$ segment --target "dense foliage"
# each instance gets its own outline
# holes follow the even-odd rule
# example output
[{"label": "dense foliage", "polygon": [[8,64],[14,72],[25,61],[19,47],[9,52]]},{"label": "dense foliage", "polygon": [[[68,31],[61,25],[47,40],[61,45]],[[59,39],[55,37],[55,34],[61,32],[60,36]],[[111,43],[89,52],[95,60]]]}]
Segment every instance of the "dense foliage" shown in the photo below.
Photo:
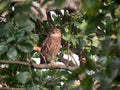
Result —
[{"label": "dense foliage", "polygon": [[[10,64],[8,65],[4,64],[4,69],[1,65],[0,72],[0,83],[6,83],[7,86],[12,87],[22,87],[28,90],[95,90],[96,87],[98,87],[97,90],[114,90],[114,88],[120,88],[120,1],[118,0],[81,0],[82,4],[81,11],[77,14],[73,16],[69,15],[67,11],[63,15],[59,10],[53,11],[57,14],[55,16],[53,13],[52,18],[53,18],[52,25],[56,26],[60,28],[62,33],[62,47],[59,54],[66,54],[75,53],[79,56],[82,52],[81,64],[83,64],[74,71],[69,71],[58,69],[45,69],[47,70],[39,69],[34,69],[30,67],[25,67],[20,65]],[[39,57],[39,53],[37,53],[32,49],[36,44],[40,45],[46,36],[45,35],[52,26],[50,24],[51,22],[39,22],[35,23],[37,18],[30,12],[30,8],[32,0],[27,0],[23,2],[19,2],[15,3],[8,0],[0,0],[0,16],[4,11],[10,12],[2,19],[0,19],[0,61],[4,60],[21,61],[27,62],[29,57]],[[74,85],[74,81],[80,79],[80,85],[76,86]],[[60,6],[59,0],[55,0],[55,5]],[[84,73],[84,79],[79,78]],[[82,57],[84,59],[82,62]],[[47,2],[48,0],[44,0]],[[14,6],[14,11],[13,9]]]}]

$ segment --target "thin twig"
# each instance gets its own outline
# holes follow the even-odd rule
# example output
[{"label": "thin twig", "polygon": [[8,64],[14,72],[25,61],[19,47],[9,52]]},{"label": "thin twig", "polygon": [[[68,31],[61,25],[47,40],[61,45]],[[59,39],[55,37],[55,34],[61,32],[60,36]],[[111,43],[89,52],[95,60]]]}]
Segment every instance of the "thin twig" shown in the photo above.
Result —
[{"label": "thin twig", "polygon": [[31,58],[30,53],[28,53],[28,57],[29,61],[28,60],[29,66],[28,64],[30,75],[31,75],[31,79],[33,86],[35,86],[34,83],[32,71],[32,66],[31,68],[32,62]]}]

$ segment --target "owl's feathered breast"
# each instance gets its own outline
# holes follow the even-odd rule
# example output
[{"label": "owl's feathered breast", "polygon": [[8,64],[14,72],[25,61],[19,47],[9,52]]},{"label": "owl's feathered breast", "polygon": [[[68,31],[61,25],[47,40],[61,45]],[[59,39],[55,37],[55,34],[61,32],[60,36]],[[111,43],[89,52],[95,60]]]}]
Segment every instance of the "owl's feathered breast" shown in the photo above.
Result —
[{"label": "owl's feathered breast", "polygon": [[61,43],[61,37],[50,36],[46,38],[43,43],[41,47],[41,52],[42,56],[44,56],[47,61],[48,58],[52,58],[56,57],[56,56],[58,53],[60,49]]}]

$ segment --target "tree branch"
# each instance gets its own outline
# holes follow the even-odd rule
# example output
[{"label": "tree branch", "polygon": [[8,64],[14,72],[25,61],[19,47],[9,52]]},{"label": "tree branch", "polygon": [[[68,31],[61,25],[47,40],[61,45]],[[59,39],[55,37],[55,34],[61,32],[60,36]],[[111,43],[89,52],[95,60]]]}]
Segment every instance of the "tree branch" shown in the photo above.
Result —
[{"label": "tree branch", "polygon": [[[34,68],[39,69],[63,69],[71,71],[75,70],[75,69],[79,67],[76,66],[72,67],[63,65],[58,65],[60,64],[53,66],[50,65],[52,64],[34,64],[30,65]],[[29,67],[29,62],[24,62],[11,60],[0,60],[0,64],[15,64],[24,66]]]}]

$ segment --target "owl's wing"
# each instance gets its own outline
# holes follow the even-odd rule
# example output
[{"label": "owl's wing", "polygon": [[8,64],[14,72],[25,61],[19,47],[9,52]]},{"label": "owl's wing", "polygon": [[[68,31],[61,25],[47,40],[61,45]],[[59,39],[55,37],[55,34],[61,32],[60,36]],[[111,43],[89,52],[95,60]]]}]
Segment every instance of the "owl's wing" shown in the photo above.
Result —
[{"label": "owl's wing", "polygon": [[47,37],[42,44],[41,48],[41,52],[46,52],[47,54],[50,50],[51,42],[51,38]]}]

